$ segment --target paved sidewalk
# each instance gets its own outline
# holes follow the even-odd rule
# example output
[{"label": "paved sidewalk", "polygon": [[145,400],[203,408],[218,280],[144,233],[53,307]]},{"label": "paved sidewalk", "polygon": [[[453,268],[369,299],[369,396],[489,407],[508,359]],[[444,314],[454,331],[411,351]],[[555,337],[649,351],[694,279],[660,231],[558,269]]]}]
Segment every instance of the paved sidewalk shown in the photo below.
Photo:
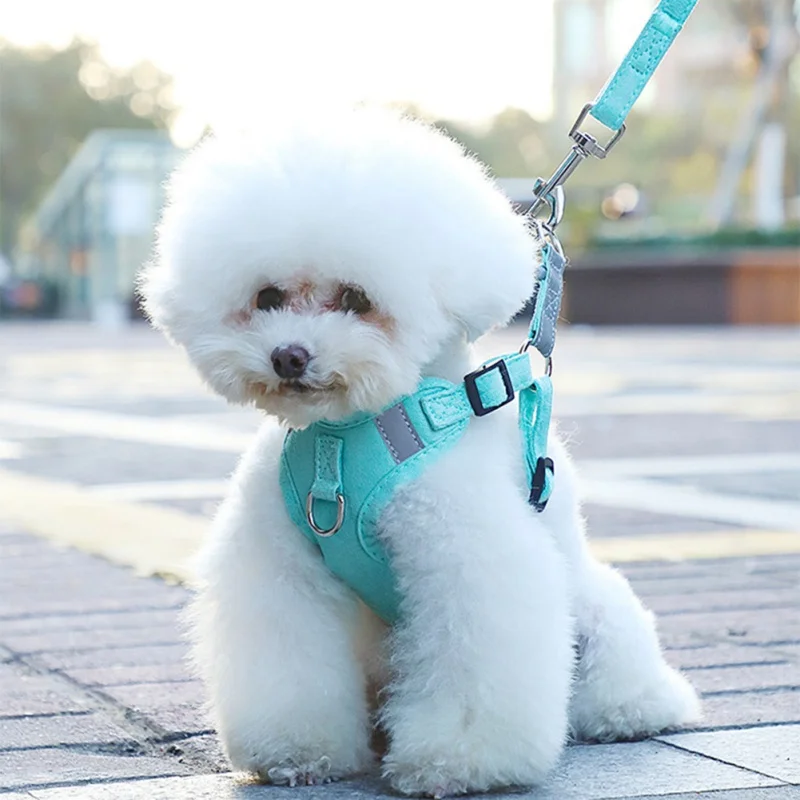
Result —
[{"label": "paved sidewalk", "polygon": [[[291,789],[242,785],[230,773],[202,707],[203,690],[186,668],[178,621],[188,592],[157,577],[183,575],[181,561],[195,548],[256,419],[250,412],[229,409],[203,391],[179,357],[144,327],[99,340],[95,331],[77,326],[19,326],[0,338],[0,798],[115,800],[155,798],[368,798],[388,796],[377,776],[328,786]],[[617,332],[568,331],[561,339],[556,377],[557,413],[584,476],[590,530],[599,555],[618,563],[657,618],[668,659],[686,672],[703,695],[706,717],[699,730],[636,743],[569,747],[560,769],[544,789],[511,797],[575,800],[615,798],[800,799],[800,335],[795,331],[660,331]]]},{"label": "paved sidewalk", "polygon": [[[239,788],[230,776],[213,776],[227,767],[200,704],[203,691],[184,666],[185,648],[180,639],[178,617],[188,593],[157,579],[136,578],[130,571],[76,551],[59,549],[32,536],[7,531],[0,533],[0,583],[4,588],[0,605],[0,787],[34,798],[245,798],[282,794],[287,790],[262,787]],[[747,789],[743,797],[787,798],[800,795],[800,767],[800,590],[797,579],[800,556],[660,564],[629,565],[625,570],[637,590],[660,616],[660,627],[670,662],[686,670],[705,697],[706,717],[701,732],[680,734],[640,743],[571,747],[547,791],[532,793],[530,797],[579,799],[658,796],[687,792]],[[384,793],[381,783],[374,780],[293,791],[303,796]]]}]

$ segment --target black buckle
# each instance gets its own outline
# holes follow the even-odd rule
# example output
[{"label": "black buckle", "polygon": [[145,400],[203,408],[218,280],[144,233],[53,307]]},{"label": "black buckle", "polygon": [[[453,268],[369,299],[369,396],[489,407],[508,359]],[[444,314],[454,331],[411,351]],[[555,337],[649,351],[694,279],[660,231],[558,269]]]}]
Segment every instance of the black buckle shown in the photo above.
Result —
[{"label": "black buckle", "polygon": [[[479,417],[488,414],[509,403],[514,399],[513,385],[505,361],[501,359],[468,374],[463,378],[468,399],[475,415]],[[483,405],[476,382],[477,378],[495,369],[499,370],[506,393],[506,398],[496,405],[487,408]]]},{"label": "black buckle", "polygon": [[533,477],[529,499],[529,503],[539,512],[543,511],[547,504],[547,500],[541,501],[541,497],[546,485],[546,470],[550,470],[552,475],[554,472],[554,461],[550,458],[539,457],[538,459]]}]

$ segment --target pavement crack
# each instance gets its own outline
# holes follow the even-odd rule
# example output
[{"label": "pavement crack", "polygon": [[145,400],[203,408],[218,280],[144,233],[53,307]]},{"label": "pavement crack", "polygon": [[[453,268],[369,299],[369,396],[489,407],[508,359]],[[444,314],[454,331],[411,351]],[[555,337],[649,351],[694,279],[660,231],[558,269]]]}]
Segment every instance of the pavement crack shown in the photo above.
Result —
[{"label": "pavement crack", "polygon": [[84,786],[99,786],[137,783],[157,779],[181,776],[181,772],[162,772],[144,776],[136,776],[101,778],[62,780],[27,784],[13,787],[9,789],[0,788],[0,796],[7,791],[13,792],[26,793],[51,789],[71,789]]},{"label": "pavement crack", "polygon": [[100,754],[120,756],[145,756],[149,754],[145,747],[139,742],[131,740],[119,740],[104,742],[61,742],[56,745],[51,743],[38,745],[23,745],[0,748],[0,753],[19,752],[50,751],[56,748],[60,751],[68,751],[92,754]]},{"label": "pavement crack", "polygon": [[715,664],[688,666],[681,667],[681,672],[688,672],[710,670],[731,669],[772,666],[787,665],[793,663],[786,659],[777,659],[775,660],[734,662]]},{"label": "pavement crack", "polygon": [[33,713],[11,714],[0,714],[0,721],[8,721],[34,719],[41,719],[54,718],[87,716],[93,713],[91,710],[71,710],[69,711],[64,711]]},{"label": "pavement crack", "polygon": [[[128,606],[124,608],[98,609],[95,613],[106,615],[122,615],[154,611],[163,611],[180,610],[186,605],[184,600],[169,604],[151,604]],[[19,613],[0,615],[0,622],[15,622],[29,619],[66,618],[79,618],[85,616],[86,611],[49,611],[45,612],[35,611]]]},{"label": "pavement crack", "polygon": [[[747,604],[727,606],[714,605],[702,609],[703,613],[726,613],[773,610],[777,611],[792,610],[797,606],[794,604],[782,602],[773,604],[769,603],[747,605]],[[698,609],[693,607],[671,609],[657,612],[659,617],[672,617],[684,615],[690,615],[698,613]]]},{"label": "pavement crack", "polygon": [[794,692],[800,690],[800,685],[783,685],[751,688],[746,689],[715,690],[702,692],[702,698],[728,696],[732,696],[756,694],[771,694],[781,692]]},{"label": "pavement crack", "polygon": [[170,640],[168,641],[156,641],[144,643],[128,643],[126,642],[87,647],[73,647],[51,648],[19,652],[18,657],[25,658],[41,655],[47,653],[67,653],[84,654],[117,650],[130,650],[160,647],[182,647],[185,645],[180,641]]},{"label": "pavement crack", "polygon": [[[747,772],[774,780],[781,780],[777,776],[736,763],[704,752],[700,752],[672,741],[666,741],[658,737],[656,741],[663,745],[707,759],[712,761],[739,769]],[[782,785],[788,785],[783,780]]]},{"label": "pavement crack", "polygon": [[723,731],[744,730],[759,728],[766,728],[795,726],[798,724],[796,720],[785,720],[783,721],[749,722],[746,724],[737,724],[698,726],[694,726],[689,729],[683,730],[679,733],[702,733]]},{"label": "pavement crack", "polygon": [[[89,706],[89,710],[103,714],[122,729],[131,737],[130,742],[103,743],[102,747],[138,747],[137,755],[150,755],[156,757],[169,757],[202,770],[214,769],[214,763],[193,748],[178,755],[163,746],[177,740],[176,735],[152,720],[145,714],[121,703],[101,689],[85,685],[61,670],[49,668],[33,655],[10,652],[14,657],[14,663],[20,665],[31,674],[48,676],[62,684],[72,696],[78,695]],[[87,744],[82,746],[96,746]]]}]

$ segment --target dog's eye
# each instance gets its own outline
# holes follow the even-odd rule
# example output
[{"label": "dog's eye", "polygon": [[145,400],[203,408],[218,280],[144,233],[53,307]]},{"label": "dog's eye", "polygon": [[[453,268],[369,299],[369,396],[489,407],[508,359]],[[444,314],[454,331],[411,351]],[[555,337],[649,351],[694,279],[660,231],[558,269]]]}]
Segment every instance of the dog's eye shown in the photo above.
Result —
[{"label": "dog's eye", "polygon": [[256,308],[267,311],[279,308],[283,305],[285,297],[285,293],[277,287],[273,286],[269,286],[260,290],[256,298]]},{"label": "dog's eye", "polygon": [[359,287],[351,286],[345,286],[342,291],[339,300],[339,304],[341,309],[346,312],[350,311],[360,315],[364,315],[370,312],[373,308],[372,303],[363,289]]}]

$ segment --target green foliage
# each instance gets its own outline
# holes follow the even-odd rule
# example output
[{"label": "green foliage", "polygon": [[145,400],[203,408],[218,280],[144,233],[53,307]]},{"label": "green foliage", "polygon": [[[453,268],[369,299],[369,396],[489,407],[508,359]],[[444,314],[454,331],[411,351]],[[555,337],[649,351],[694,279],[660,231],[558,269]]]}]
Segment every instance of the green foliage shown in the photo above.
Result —
[{"label": "green foliage", "polygon": [[435,122],[436,126],[453,136],[490,168],[496,177],[536,177],[547,156],[546,128],[526,112],[515,108],[508,108],[494,117],[488,127],[481,129],[445,120]]},{"label": "green foliage", "polygon": [[727,228],[706,235],[692,236],[669,235],[645,237],[595,237],[591,243],[594,249],[661,249],[668,248],[717,249],[745,247],[749,248],[772,247],[800,248],[800,226],[773,231],[766,231],[755,229]]},{"label": "green foliage", "polygon": [[41,48],[33,49],[20,48],[0,41],[0,79],[2,83],[0,102],[0,251],[11,252],[25,217],[30,214],[91,131],[100,128],[167,128],[173,112],[170,79],[149,63],[143,62],[126,71],[114,70],[103,61],[95,45],[77,40],[64,49]]}]

